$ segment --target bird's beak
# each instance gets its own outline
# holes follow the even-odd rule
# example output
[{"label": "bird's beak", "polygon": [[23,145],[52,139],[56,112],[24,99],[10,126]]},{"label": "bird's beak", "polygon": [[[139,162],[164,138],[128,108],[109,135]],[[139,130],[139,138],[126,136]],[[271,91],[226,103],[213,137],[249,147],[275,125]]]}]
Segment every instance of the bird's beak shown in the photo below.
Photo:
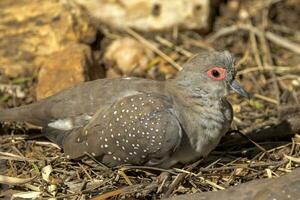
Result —
[{"label": "bird's beak", "polygon": [[247,98],[250,99],[250,94],[244,90],[242,86],[240,86],[238,82],[234,80],[233,80],[230,85],[231,89],[236,92],[242,96]]}]

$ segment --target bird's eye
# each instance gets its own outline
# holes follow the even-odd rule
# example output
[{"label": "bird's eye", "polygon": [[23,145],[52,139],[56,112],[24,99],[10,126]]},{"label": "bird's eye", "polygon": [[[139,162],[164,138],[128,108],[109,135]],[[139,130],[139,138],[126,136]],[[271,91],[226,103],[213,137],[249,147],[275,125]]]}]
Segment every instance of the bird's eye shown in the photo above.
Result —
[{"label": "bird's eye", "polygon": [[214,67],[210,69],[207,72],[208,76],[214,80],[218,80],[217,81],[225,79],[226,73],[226,69],[225,69],[221,67]]},{"label": "bird's eye", "polygon": [[217,70],[212,70],[212,76],[216,78],[218,78],[220,75],[219,71]]}]

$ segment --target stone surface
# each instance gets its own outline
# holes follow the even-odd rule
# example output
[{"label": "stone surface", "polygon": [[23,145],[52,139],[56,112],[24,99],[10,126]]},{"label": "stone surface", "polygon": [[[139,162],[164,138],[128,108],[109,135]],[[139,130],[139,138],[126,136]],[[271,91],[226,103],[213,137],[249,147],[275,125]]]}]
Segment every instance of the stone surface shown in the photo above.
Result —
[{"label": "stone surface", "polygon": [[81,45],[75,44],[68,46],[62,50],[54,53],[46,58],[42,59],[40,62],[41,67],[39,71],[38,78],[38,82],[36,90],[37,99],[41,99],[52,95],[62,90],[72,86],[78,83],[83,82],[89,80],[89,69],[96,67],[91,65],[94,63],[92,57],[90,48],[85,45]]},{"label": "stone surface", "polygon": [[90,15],[94,17],[96,21],[118,28],[130,27],[142,31],[150,31],[170,29],[170,28],[177,27],[188,29],[208,29],[209,25],[210,11],[210,0],[178,0],[174,1],[166,0],[122,0],[118,1],[104,0],[76,0],[74,1],[86,8],[89,11]]},{"label": "stone surface", "polygon": [[273,200],[294,199],[292,200],[300,199],[300,169],[296,169],[292,172],[279,178],[272,179],[258,180],[247,183],[221,191],[215,192],[199,193],[188,195],[180,195],[172,198],[168,198],[168,200],[214,200],[218,199],[229,200],[237,200],[235,199],[244,200]]},{"label": "stone surface", "polygon": [[[149,61],[153,56],[153,53],[149,50],[143,45],[139,42],[131,38],[126,37],[124,38],[116,39],[107,48],[104,56],[104,60],[107,66],[109,66],[114,71],[119,71],[125,75],[139,75],[144,74],[144,72],[147,68]],[[110,71],[109,75],[113,75],[114,73]]]},{"label": "stone surface", "polygon": [[20,0],[16,1],[12,0],[1,0],[0,3],[0,61],[0,71],[8,76],[13,77],[32,75],[32,72],[39,66],[36,60],[65,48],[66,45],[70,42],[83,42],[88,43],[94,40],[96,32],[94,28],[89,24],[87,19],[77,6],[73,6],[69,1],[47,0],[33,0],[29,1],[25,0]]}]

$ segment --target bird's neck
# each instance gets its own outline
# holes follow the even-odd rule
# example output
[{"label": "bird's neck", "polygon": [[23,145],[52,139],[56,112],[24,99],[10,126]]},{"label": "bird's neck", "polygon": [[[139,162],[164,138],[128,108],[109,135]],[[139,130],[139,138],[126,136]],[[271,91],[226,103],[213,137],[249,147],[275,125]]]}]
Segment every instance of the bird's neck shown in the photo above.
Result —
[{"label": "bird's neck", "polygon": [[174,96],[182,105],[190,107],[193,106],[218,107],[225,99],[226,98],[217,94],[219,93],[213,93],[206,88],[205,85],[197,86],[191,85],[189,81],[177,79],[174,79],[167,81],[166,86],[171,93],[172,93],[171,96]]},{"label": "bird's neck", "polygon": [[176,113],[186,133],[189,137],[190,142],[194,149],[198,152],[202,152],[204,147],[210,147],[215,145],[215,143],[210,146],[210,141],[219,141],[220,137],[226,132],[230,123],[232,116],[230,105],[225,98],[216,98],[215,96],[211,95],[203,90],[197,88],[189,87],[186,85],[175,82],[168,85],[172,94],[175,107]]},{"label": "bird's neck", "polygon": [[169,95],[173,97],[174,104],[176,108],[175,108],[178,114],[178,117],[182,118],[190,118],[184,114],[189,115],[194,114],[196,119],[198,117],[204,120],[206,119],[212,123],[216,122],[217,124],[224,119],[223,115],[224,111],[224,108],[227,108],[227,104],[229,104],[225,98],[226,97],[221,97],[211,94],[203,88],[199,88],[188,85],[183,84],[180,82],[175,81],[175,82],[170,81],[166,86],[170,89],[167,90],[171,93]]}]

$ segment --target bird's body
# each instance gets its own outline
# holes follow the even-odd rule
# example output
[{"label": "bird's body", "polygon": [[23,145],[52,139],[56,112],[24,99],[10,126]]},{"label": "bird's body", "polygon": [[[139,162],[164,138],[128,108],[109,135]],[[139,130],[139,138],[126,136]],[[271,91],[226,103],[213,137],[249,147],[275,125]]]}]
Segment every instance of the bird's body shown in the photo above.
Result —
[{"label": "bird's body", "polygon": [[[228,92],[227,83],[213,83],[211,87],[204,87],[205,81],[209,83],[210,79],[203,78],[201,74],[211,69],[211,62],[206,60],[208,55],[197,56],[185,65],[185,69],[174,79],[162,82],[137,78],[102,79],[84,83],[33,104],[0,112],[0,120],[21,121],[26,121],[42,127],[46,137],[63,147],[65,154],[71,158],[80,158],[87,153],[92,155],[108,166],[114,166],[122,164],[149,165],[167,168],[177,163],[186,163],[197,159],[208,154],[216,145],[229,128],[232,120],[232,108],[225,98]],[[215,52],[213,56],[221,56],[220,62],[212,61],[213,66],[221,66],[228,67],[227,77],[229,81],[234,81],[230,66],[232,59],[227,52]],[[196,69],[195,62],[200,66]]]}]

